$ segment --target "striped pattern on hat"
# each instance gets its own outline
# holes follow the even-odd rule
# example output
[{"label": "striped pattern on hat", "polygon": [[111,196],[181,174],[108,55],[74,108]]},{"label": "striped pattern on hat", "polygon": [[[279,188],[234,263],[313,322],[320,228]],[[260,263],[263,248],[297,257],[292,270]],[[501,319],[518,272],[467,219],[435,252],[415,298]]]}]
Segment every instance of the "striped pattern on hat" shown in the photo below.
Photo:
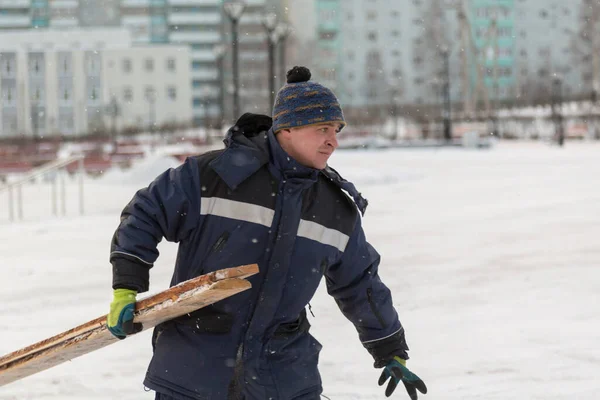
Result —
[{"label": "striped pattern on hat", "polygon": [[345,125],[343,113],[338,100],[331,90],[316,82],[309,82],[311,72],[305,67],[295,67],[287,73],[287,84],[280,89],[276,97],[272,112],[274,133],[284,129],[324,123],[339,123],[343,129]]}]

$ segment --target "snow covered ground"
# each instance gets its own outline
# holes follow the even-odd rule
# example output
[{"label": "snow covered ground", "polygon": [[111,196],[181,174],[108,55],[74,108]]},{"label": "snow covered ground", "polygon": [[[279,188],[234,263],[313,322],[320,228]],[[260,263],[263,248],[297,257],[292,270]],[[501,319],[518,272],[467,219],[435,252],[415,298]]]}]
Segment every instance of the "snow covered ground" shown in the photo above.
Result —
[{"label": "snow covered ground", "polygon": [[[346,151],[336,153],[330,163],[361,190],[370,202],[364,223],[368,238],[383,256],[381,275],[392,291],[411,348],[409,365],[429,386],[425,399],[597,399],[600,392],[600,244],[600,144],[568,143],[564,150],[539,143],[502,143],[493,149],[484,151],[455,149]],[[76,182],[68,182],[68,217],[52,217],[49,184],[29,185],[24,192],[24,222],[8,223],[7,192],[0,193],[0,354],[7,353],[106,313],[111,299],[111,270],[108,260],[109,243],[121,210],[137,188],[149,182],[159,170],[173,162],[159,158],[147,161],[126,173],[108,172],[104,178],[85,180],[86,215],[77,216]],[[153,399],[141,384],[151,353],[149,331],[18,382],[0,388],[0,399]],[[325,345],[320,358],[326,396],[335,400],[384,399],[383,390],[375,384],[379,376],[350,323],[346,321],[322,287],[313,300],[312,333]],[[152,293],[167,288],[177,246],[162,242],[161,256],[151,275]],[[401,387],[392,398],[408,399]]]}]

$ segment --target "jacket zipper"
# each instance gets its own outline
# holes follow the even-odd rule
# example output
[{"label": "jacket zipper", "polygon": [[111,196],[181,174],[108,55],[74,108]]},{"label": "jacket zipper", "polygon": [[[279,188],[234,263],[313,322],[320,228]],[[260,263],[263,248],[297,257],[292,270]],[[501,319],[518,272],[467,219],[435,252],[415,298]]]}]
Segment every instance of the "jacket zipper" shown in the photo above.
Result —
[{"label": "jacket zipper", "polygon": [[230,233],[227,231],[220,236],[211,248],[208,254],[206,255],[210,255],[217,252],[221,251],[229,239]]},{"label": "jacket zipper", "polygon": [[379,322],[381,326],[384,330],[387,326],[387,325],[378,310],[373,300],[372,293],[372,288],[368,288],[367,291],[367,299],[373,313]]}]

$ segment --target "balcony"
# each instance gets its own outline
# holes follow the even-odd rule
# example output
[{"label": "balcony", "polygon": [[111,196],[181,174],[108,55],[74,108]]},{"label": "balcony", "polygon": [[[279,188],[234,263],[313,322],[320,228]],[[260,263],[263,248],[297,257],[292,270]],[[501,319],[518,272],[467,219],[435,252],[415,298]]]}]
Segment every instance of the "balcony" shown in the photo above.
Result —
[{"label": "balcony", "polygon": [[122,0],[121,7],[128,8],[145,7],[149,7],[150,5],[150,1],[148,0]]},{"label": "balcony", "polygon": [[0,27],[7,28],[29,28],[31,25],[31,17],[28,15],[20,16],[22,15],[0,15]]},{"label": "balcony", "polygon": [[209,97],[207,98],[217,99],[219,96],[219,89],[217,88],[212,87],[208,86],[203,87],[205,88],[196,88],[192,89],[192,97],[197,98],[204,98]]},{"label": "balcony", "polygon": [[169,25],[217,25],[221,23],[221,18],[220,14],[216,13],[174,13],[169,15],[168,19]]},{"label": "balcony", "polygon": [[182,6],[215,6],[220,7],[221,5],[221,0],[171,0],[169,4],[173,7]]},{"label": "balcony", "polygon": [[30,0],[0,0],[0,8],[3,9],[17,9],[24,8],[29,9],[30,5]]},{"label": "balcony", "polygon": [[211,50],[192,50],[190,56],[191,60],[196,61],[216,61],[216,57],[213,51]]},{"label": "balcony", "polygon": [[218,71],[215,69],[200,69],[198,70],[192,70],[191,73],[191,78],[195,80],[200,80],[213,81],[218,79],[219,75]]},{"label": "balcony", "polygon": [[54,0],[54,1],[50,3],[51,9],[74,9],[78,8],[78,1],[76,0]]},{"label": "balcony", "polygon": [[215,44],[220,42],[220,32],[182,32],[172,31],[169,36],[172,43],[215,43]]},{"label": "balcony", "polygon": [[71,27],[75,27],[78,25],[78,21],[76,19],[72,18],[63,18],[65,19],[57,18],[52,18],[50,22],[50,26],[52,27],[61,28]]}]

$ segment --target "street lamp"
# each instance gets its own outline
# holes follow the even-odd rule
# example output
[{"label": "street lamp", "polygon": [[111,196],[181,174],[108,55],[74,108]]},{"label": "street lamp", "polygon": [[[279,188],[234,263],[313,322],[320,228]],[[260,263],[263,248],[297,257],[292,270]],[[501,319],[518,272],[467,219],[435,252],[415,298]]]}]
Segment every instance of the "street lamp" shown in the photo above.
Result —
[{"label": "street lamp", "polygon": [[209,115],[209,111],[211,100],[210,102],[210,98],[211,90],[205,85],[201,92],[201,95],[203,99],[204,117],[203,121],[204,121],[205,138],[207,144],[212,144],[212,139],[209,130],[210,130]]},{"label": "street lamp", "polygon": [[563,122],[562,109],[562,79],[559,75],[555,75],[553,79],[552,86],[552,114],[554,122],[555,128],[555,135],[558,145],[562,147],[564,144],[565,138]]},{"label": "street lamp", "polygon": [[441,54],[443,58],[444,66],[443,96],[444,100],[443,120],[444,128],[444,139],[448,141],[452,140],[452,132],[451,109],[450,86],[449,59],[449,49],[444,46],[441,50]]},{"label": "street lamp", "polygon": [[264,17],[263,26],[265,27],[267,35],[268,53],[268,78],[270,105],[274,106],[275,92],[275,47],[278,41],[276,29],[277,25],[277,17],[275,13],[269,13]]},{"label": "street lamp", "polygon": [[399,97],[401,93],[400,87],[401,77],[395,75],[390,82],[390,93],[391,109],[391,113],[394,119],[393,124],[393,132],[391,136],[391,141],[397,141],[399,134],[398,107],[398,103]]},{"label": "street lamp", "polygon": [[224,89],[224,57],[226,53],[226,46],[222,44],[219,44],[213,47],[213,54],[215,55],[216,59],[218,74],[218,101],[219,113],[218,128],[222,129],[224,122]]},{"label": "street lamp", "polygon": [[155,127],[156,121],[156,106],[155,108],[156,100],[156,93],[154,88],[148,87],[146,90],[146,99],[148,102],[149,110],[149,132],[153,132]]},{"label": "street lamp", "polygon": [[121,108],[117,100],[115,95],[112,95],[109,103],[106,107],[106,114],[111,117],[111,122],[110,139],[111,143],[116,143],[116,129],[117,131],[116,124],[117,119],[121,114]]},{"label": "street lamp", "polygon": [[286,70],[287,72],[286,63],[286,41],[288,37],[292,32],[292,28],[288,23],[284,22],[280,22],[277,26],[276,30],[277,36],[279,40],[279,68],[280,86],[283,86],[286,82]]},{"label": "street lamp", "polygon": [[238,44],[238,23],[245,9],[246,5],[243,1],[231,1],[224,4],[224,10],[231,23],[231,34],[232,38],[231,43],[233,52],[232,55],[233,90],[233,106],[234,120],[238,118],[240,110],[239,99],[239,74],[238,59],[239,53]]}]

